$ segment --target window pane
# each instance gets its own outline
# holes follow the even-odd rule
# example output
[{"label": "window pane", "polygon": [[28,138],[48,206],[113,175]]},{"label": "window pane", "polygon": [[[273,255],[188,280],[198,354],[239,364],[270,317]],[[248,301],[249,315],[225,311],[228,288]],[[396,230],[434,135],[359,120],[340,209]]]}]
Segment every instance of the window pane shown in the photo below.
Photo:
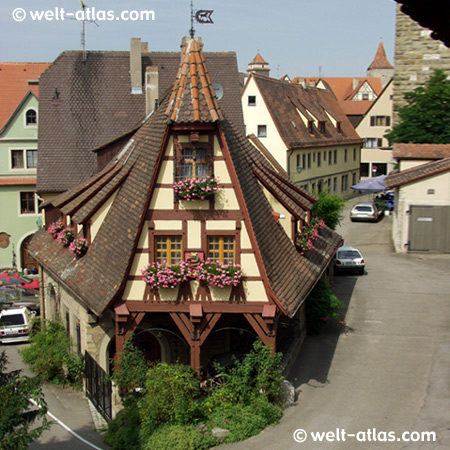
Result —
[{"label": "window pane", "polygon": [[169,264],[175,264],[182,260],[182,243],[181,236],[157,236],[155,240],[156,254],[156,261],[161,263],[165,261]]},{"label": "window pane", "polygon": [[36,168],[37,166],[37,150],[27,150],[27,168]]},{"label": "window pane", "polygon": [[37,122],[37,118],[36,111],[29,109],[26,113],[26,125],[35,125]]},{"label": "window pane", "polygon": [[12,169],[20,168],[24,168],[23,150],[12,150],[11,153],[11,161]]},{"label": "window pane", "polygon": [[21,214],[33,214],[36,212],[35,207],[35,201],[34,192],[21,192],[20,194],[21,208]]},{"label": "window pane", "polygon": [[208,237],[208,258],[214,261],[218,261],[222,263],[229,264],[234,264],[235,258],[235,246],[234,237],[228,237],[221,236],[219,237]]}]

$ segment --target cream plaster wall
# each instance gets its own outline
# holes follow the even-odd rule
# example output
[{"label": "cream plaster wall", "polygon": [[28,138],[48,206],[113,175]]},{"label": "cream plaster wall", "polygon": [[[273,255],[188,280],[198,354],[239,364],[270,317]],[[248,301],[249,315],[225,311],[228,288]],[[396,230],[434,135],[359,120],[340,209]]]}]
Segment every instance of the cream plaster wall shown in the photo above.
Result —
[{"label": "cream plaster wall", "polygon": [[241,249],[252,249],[252,247],[250,239],[246,226],[244,222],[241,222],[241,231],[240,235],[241,245]]},{"label": "cream plaster wall", "polygon": [[187,234],[187,248],[194,249],[200,249],[202,245],[201,242],[201,221],[196,220],[194,221],[188,221],[187,226],[188,233]]},{"label": "cream plaster wall", "polygon": [[[287,146],[281,138],[256,84],[252,77],[247,84],[242,94],[241,98],[245,125],[247,135],[252,134],[258,137],[258,125],[266,125],[267,129],[267,137],[260,137],[261,142],[265,145],[283,168],[287,170]],[[248,106],[248,96],[256,96],[256,106]]]},{"label": "cream plaster wall", "polygon": [[[441,206],[450,205],[450,173],[446,173],[429,178],[403,186],[399,189],[396,189],[396,208],[394,213],[392,234],[395,251],[401,253],[406,253],[408,250],[407,245],[409,238],[409,221],[410,217],[408,212],[412,206]],[[434,194],[429,194],[428,190],[434,190]]]},{"label": "cream plaster wall", "polygon": [[112,194],[109,198],[96,213],[92,216],[91,223],[91,240],[93,241],[111,207],[111,206],[115,199],[117,194],[117,190],[116,192]]},{"label": "cream plaster wall", "polygon": [[248,281],[244,283],[243,282],[243,286],[247,301],[251,302],[252,301],[259,301],[265,302],[269,301],[264,285],[262,281]]}]

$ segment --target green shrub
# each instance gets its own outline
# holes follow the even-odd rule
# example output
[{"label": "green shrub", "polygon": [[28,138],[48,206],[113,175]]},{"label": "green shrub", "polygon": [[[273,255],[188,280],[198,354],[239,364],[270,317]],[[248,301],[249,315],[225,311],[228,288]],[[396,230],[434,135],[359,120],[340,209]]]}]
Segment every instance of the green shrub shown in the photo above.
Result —
[{"label": "green shrub", "polygon": [[137,397],[133,396],[128,396],[124,401],[124,408],[117,414],[116,418],[109,422],[107,431],[104,440],[110,446],[112,450],[136,450],[140,448],[139,437],[139,433],[141,424],[139,410],[137,406]]},{"label": "green shrub", "polygon": [[253,348],[245,357],[242,361],[237,361],[234,367],[226,374],[223,377],[231,396],[234,400],[239,402],[248,403],[260,395],[266,396],[270,401],[277,401],[280,391],[280,384],[283,379],[280,369],[282,354],[280,353],[273,355],[270,348],[266,346],[258,339],[253,343]]},{"label": "green shrub", "polygon": [[340,197],[336,195],[324,191],[318,194],[319,200],[313,205],[312,212],[313,217],[319,217],[323,219],[328,227],[334,230],[341,222],[343,218],[343,210],[345,205],[345,201]]},{"label": "green shrub", "polygon": [[188,366],[179,364],[171,365],[164,363],[160,363],[148,369],[145,387],[145,396],[140,400],[139,405],[143,427],[148,435],[152,433],[158,425],[165,423],[182,424],[194,423],[196,418],[201,417],[201,412],[199,400],[200,390],[200,382],[196,379],[194,371]]},{"label": "green shrub", "polygon": [[205,450],[219,444],[218,440],[212,436],[209,436],[195,430],[192,426],[186,425],[180,425],[166,424],[161,426],[148,438],[143,446],[143,450]]},{"label": "green shrub", "polygon": [[118,357],[117,361],[111,361],[115,364],[112,379],[118,386],[122,392],[128,392],[133,389],[145,386],[147,372],[149,369],[149,365],[146,361],[143,352],[134,345],[132,334],[129,339],[124,344],[124,350]]},{"label": "green shrub", "polygon": [[84,368],[83,360],[81,356],[72,353],[72,343],[63,326],[60,322],[50,320],[42,322],[40,330],[33,334],[30,338],[30,346],[21,350],[23,361],[28,364],[32,365],[33,371],[47,381],[53,382],[55,384],[62,384],[66,382],[74,386],[80,387]]},{"label": "green shrub", "polygon": [[345,305],[336,297],[328,286],[325,281],[320,280],[306,300],[306,310],[307,328],[309,333],[316,334],[321,331],[328,317],[339,318],[338,310]]}]

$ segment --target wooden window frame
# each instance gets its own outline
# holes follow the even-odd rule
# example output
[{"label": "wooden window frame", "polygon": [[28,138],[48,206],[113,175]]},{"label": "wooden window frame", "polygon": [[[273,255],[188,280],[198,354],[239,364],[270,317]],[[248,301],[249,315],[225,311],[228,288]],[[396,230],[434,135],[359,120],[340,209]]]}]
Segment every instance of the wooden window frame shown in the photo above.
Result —
[{"label": "wooden window frame", "polygon": [[[164,232],[160,233],[155,233],[153,236],[153,262],[161,262],[166,261],[168,265],[179,263],[177,262],[183,261],[184,257],[184,248],[183,246],[184,242],[182,232],[178,231],[173,233]],[[167,258],[165,259],[158,259],[158,255],[157,240],[159,238],[164,238],[169,239],[172,245],[172,239],[176,238],[180,238],[180,250],[179,248],[180,257],[177,261],[172,261],[172,257],[171,254],[173,250],[170,246],[166,248]]]},{"label": "wooden window frame", "polygon": [[217,258],[214,259],[210,258],[210,239],[219,239],[219,257],[218,261],[222,263],[224,262],[224,256],[225,248],[224,250],[225,239],[232,239],[233,243],[233,247],[232,251],[233,255],[233,259],[232,264],[237,264],[237,254],[238,256],[237,247],[237,239],[236,234],[224,234],[223,232],[219,234],[215,233],[209,233],[206,237],[206,254],[207,258],[217,262]]}]

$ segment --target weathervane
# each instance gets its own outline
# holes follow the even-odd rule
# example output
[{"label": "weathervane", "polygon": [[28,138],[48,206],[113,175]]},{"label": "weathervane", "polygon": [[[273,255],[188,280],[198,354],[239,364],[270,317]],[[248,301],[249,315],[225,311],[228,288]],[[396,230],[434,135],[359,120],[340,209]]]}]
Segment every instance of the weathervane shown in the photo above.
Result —
[{"label": "weathervane", "polygon": [[193,0],[191,0],[191,27],[189,32],[191,38],[194,38],[195,34],[194,22],[194,18],[197,23],[206,24],[210,23],[212,24],[214,23],[211,17],[211,16],[214,11],[212,10],[198,10],[194,12]]}]

